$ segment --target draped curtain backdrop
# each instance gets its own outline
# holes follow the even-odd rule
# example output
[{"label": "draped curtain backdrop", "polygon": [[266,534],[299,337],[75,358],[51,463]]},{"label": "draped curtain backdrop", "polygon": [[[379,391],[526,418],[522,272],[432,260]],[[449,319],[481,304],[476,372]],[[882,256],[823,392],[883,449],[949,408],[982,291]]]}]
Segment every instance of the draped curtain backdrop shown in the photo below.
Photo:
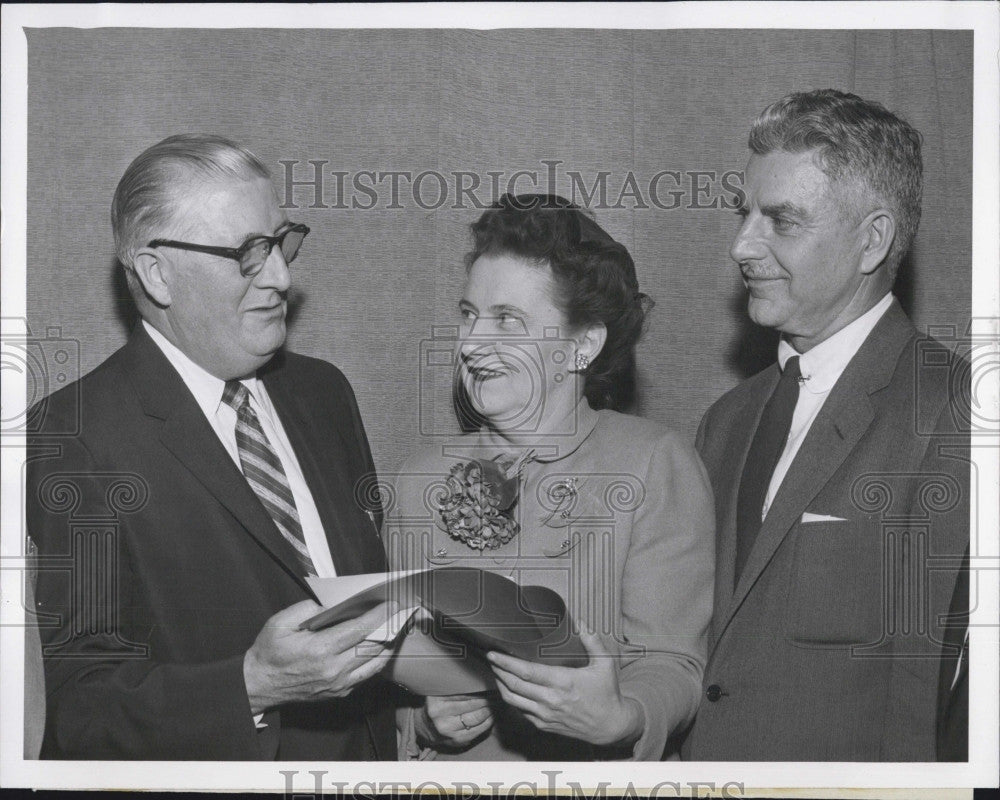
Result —
[{"label": "draped curtain backdrop", "polygon": [[[604,173],[607,208],[595,207],[596,218],[636,258],[641,288],[657,301],[639,352],[641,413],[693,437],[700,416],[718,396],[774,358],[774,338],[746,322],[744,290],[727,250],[737,225],[721,176],[745,166],[748,125],[765,105],[791,91],[834,86],[880,102],[909,120],[924,136],[925,181],[922,226],[896,289],[918,325],[967,327],[971,311],[972,32],[964,31],[283,30],[34,29],[26,31],[29,45],[28,250],[28,320],[32,333],[79,341],[80,372],[88,372],[124,343],[133,313],[114,256],[108,209],[117,182],[132,157],[168,134],[197,131],[220,133],[248,146],[271,168],[290,217],[313,228],[293,273],[291,348],[338,364],[355,386],[379,471],[393,472],[408,452],[432,436],[457,431],[439,345],[456,322],[469,224],[480,214],[468,197],[457,201],[455,171],[480,176],[476,199],[492,201],[491,172],[501,173],[501,192],[517,170],[534,172],[542,190],[572,191],[575,173],[588,192]],[[446,203],[436,203],[441,183],[432,174],[420,182],[420,204],[403,178],[394,204],[388,180],[359,179],[377,187],[374,209],[339,208],[335,172],[344,173],[346,203],[369,204],[371,195],[350,188],[361,172],[438,173],[448,179]],[[286,160],[296,181],[313,177],[311,161],[322,161],[322,193],[305,184],[285,193]],[[660,209],[648,194],[652,177],[666,171],[656,186]],[[531,192],[530,176],[520,176],[515,188]],[[546,162],[554,162],[555,184],[548,186]],[[35,398],[54,388],[38,383]]]}]

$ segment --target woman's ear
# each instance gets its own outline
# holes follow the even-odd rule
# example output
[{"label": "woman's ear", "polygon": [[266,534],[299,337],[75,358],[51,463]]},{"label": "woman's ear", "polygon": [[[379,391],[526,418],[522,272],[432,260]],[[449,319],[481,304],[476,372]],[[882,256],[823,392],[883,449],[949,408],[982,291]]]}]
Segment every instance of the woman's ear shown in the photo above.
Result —
[{"label": "woman's ear", "polygon": [[133,271],[146,294],[158,305],[162,307],[169,307],[172,301],[169,286],[165,278],[163,258],[162,254],[152,248],[143,248],[136,253],[133,259]]},{"label": "woman's ear", "polygon": [[580,337],[577,337],[577,354],[584,356],[592,363],[601,352],[605,344],[607,337],[607,329],[604,323],[596,323],[585,328]]}]

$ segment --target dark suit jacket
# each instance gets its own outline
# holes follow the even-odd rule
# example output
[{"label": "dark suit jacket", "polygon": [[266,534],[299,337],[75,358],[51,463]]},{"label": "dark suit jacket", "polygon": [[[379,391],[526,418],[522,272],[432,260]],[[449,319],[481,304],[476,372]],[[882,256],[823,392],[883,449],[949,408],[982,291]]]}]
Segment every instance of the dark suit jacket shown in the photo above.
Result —
[{"label": "dark suit jacket", "polygon": [[[139,324],[128,343],[79,383],[45,400],[41,433],[32,437],[25,495],[29,530],[39,549],[38,608],[49,625],[42,628],[49,708],[42,757],[111,759],[318,760],[396,758],[393,717],[373,685],[362,686],[346,699],[281,707],[266,714],[267,729],[255,729],[241,672],[244,654],[271,614],[313,595],[296,570],[294,554],[220,442],[179,375]],[[355,496],[357,482],[374,468],[351,386],[335,366],[289,353],[276,356],[260,374],[293,446],[317,506],[339,575],[383,571],[386,561],[376,527]],[[77,428],[77,436],[47,435]]]},{"label": "dark suit jacket", "polygon": [[969,650],[965,638],[969,628],[968,617],[970,606],[970,577],[969,550],[967,549],[957,580],[945,635],[946,651],[942,657],[938,691],[937,728],[937,755],[939,761],[967,761],[969,745],[969,699],[968,695],[969,673]]},{"label": "dark suit jacket", "polygon": [[[957,567],[968,541],[969,506],[968,435],[957,434],[969,418],[962,416],[961,368],[946,362],[949,350],[922,339],[895,301],[844,371],[812,425],[773,502],[734,592],[737,493],[743,466],[758,420],[779,376],[776,364],[741,384],[715,403],[702,421],[697,443],[715,491],[717,520],[717,572],[711,648],[701,708],[684,746],[684,757],[694,760],[934,761],[935,757],[935,705],[943,620],[952,597]],[[804,512],[840,519],[802,522]]]}]

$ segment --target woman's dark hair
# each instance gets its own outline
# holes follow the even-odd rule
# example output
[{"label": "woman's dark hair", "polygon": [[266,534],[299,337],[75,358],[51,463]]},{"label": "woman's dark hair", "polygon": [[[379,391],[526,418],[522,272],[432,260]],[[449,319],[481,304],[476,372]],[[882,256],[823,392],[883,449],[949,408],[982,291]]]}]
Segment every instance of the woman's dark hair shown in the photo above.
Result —
[{"label": "woman's dark hair", "polygon": [[508,255],[551,268],[556,288],[555,302],[573,330],[603,322],[608,332],[603,349],[585,371],[584,394],[594,409],[628,410],[634,404],[636,395],[635,346],[643,331],[646,313],[653,305],[652,300],[639,291],[634,262],[626,248],[616,241],[578,207],[560,196],[539,194],[516,195],[504,194],[471,227],[474,238],[474,248],[466,257],[467,269],[482,255]]}]

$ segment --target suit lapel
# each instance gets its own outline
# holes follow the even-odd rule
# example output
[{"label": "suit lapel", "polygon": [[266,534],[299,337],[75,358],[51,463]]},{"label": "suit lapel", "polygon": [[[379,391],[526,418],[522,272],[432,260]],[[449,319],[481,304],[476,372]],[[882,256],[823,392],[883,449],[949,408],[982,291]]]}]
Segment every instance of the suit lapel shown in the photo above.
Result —
[{"label": "suit lapel", "polygon": [[131,373],[136,391],[147,415],[161,420],[160,441],[215,499],[227,508],[248,533],[313,597],[312,591],[299,573],[298,561],[292,546],[287,542],[225,449],[195,400],[174,368],[139,323],[126,347],[125,367]]},{"label": "suit lapel", "polygon": [[732,490],[719,498],[721,504],[718,517],[719,530],[715,607],[718,611],[725,611],[732,601],[735,570],[736,538],[736,522],[738,491],[745,463],[751,443],[765,405],[779,379],[779,371],[776,365],[769,368],[769,374],[753,392],[748,392],[742,403],[735,410],[733,416],[740,423],[731,427],[733,435],[727,442],[727,451],[733,455],[724,462],[724,470],[718,478],[718,485],[732,487]]},{"label": "suit lapel", "polygon": [[[716,637],[718,639],[774,555],[779,546],[814,499],[845,462],[876,416],[870,395],[885,387],[890,381],[903,347],[914,333],[914,328],[895,300],[840,377],[810,428],[775,497],[762,526],[724,616],[720,621]],[[726,527],[733,537],[724,557],[731,561],[735,556],[735,507],[741,473],[735,473],[729,498],[731,506]],[[748,438],[740,463],[740,470],[750,444]],[[757,410],[758,420],[766,395]]]},{"label": "suit lapel", "polygon": [[337,428],[320,427],[317,413],[303,402],[303,387],[297,387],[279,362],[273,367],[269,367],[262,379],[298,460],[320,516],[329,546],[334,566],[338,575],[358,574],[366,571],[356,548],[350,546],[344,534],[357,524],[354,516],[347,513],[354,501],[353,484],[345,459],[348,449]]}]

